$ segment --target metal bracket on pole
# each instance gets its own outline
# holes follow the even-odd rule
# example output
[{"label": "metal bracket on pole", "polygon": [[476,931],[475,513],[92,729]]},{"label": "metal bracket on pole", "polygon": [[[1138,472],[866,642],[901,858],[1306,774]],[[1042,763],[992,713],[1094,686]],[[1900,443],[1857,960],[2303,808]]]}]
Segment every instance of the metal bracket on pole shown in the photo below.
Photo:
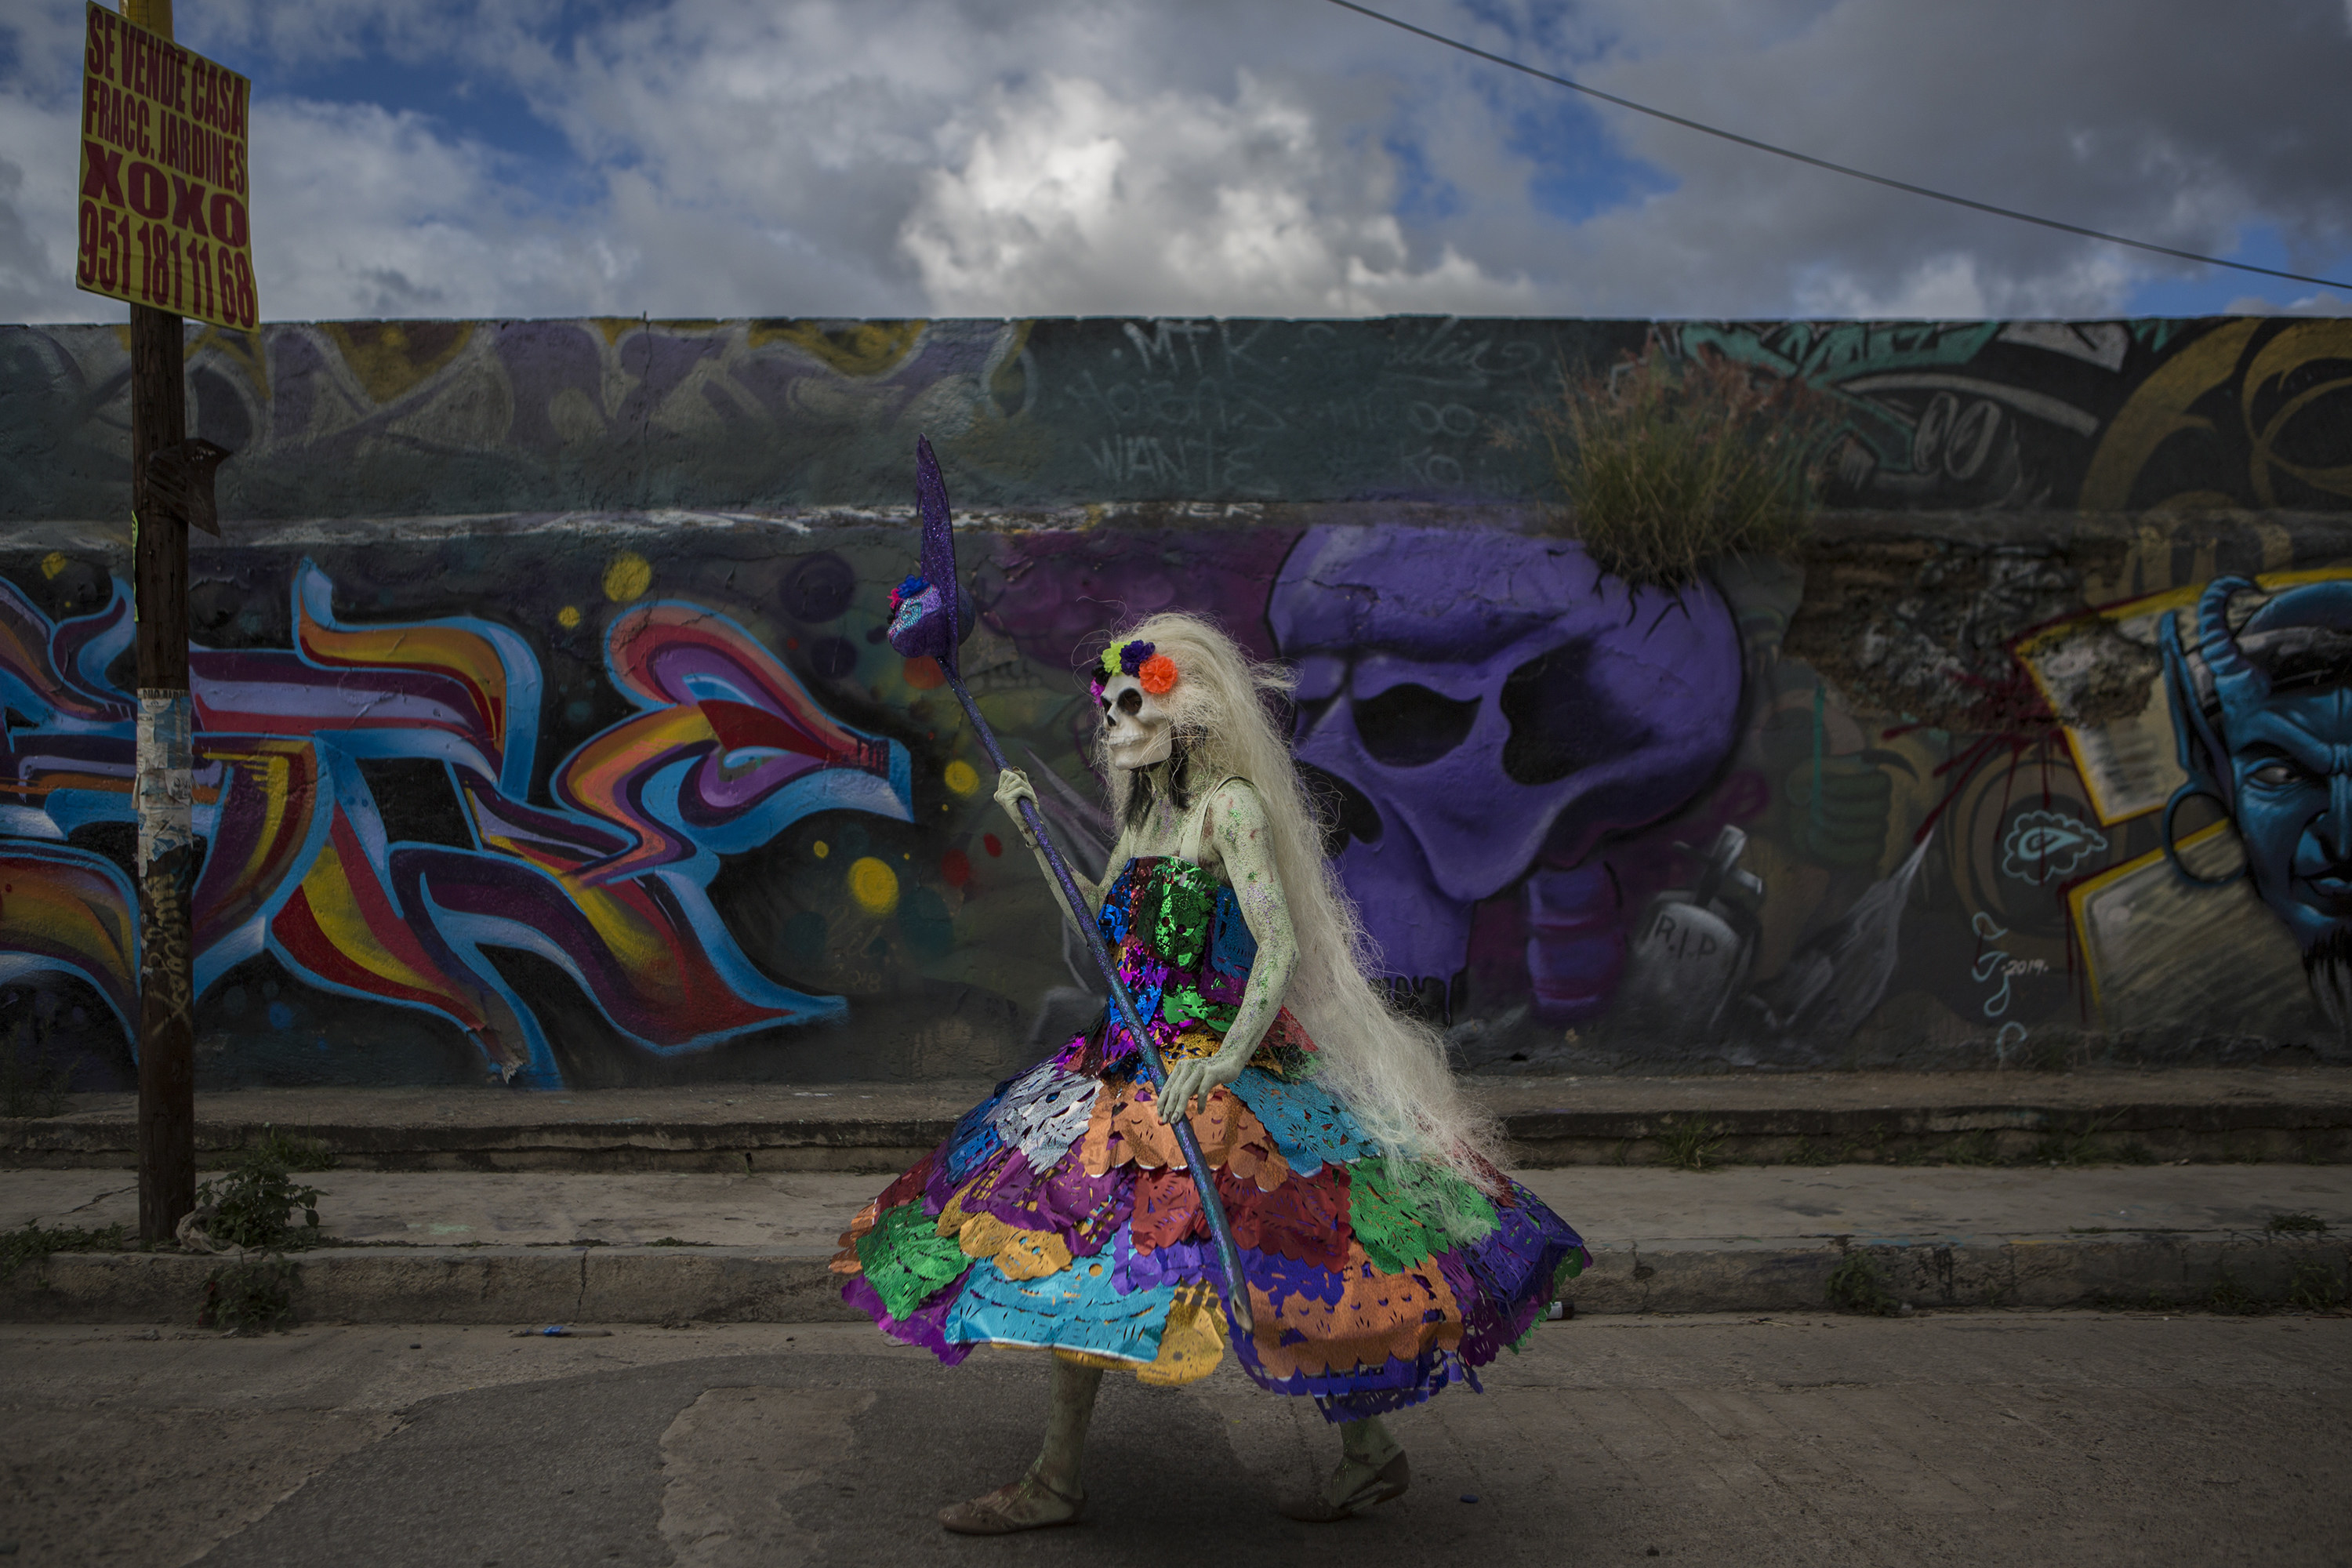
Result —
[{"label": "metal bracket on pole", "polygon": [[155,519],[171,518],[220,538],[215,482],[217,468],[234,454],[214,443],[199,438],[188,438],[151,452],[145,465],[146,515]]}]

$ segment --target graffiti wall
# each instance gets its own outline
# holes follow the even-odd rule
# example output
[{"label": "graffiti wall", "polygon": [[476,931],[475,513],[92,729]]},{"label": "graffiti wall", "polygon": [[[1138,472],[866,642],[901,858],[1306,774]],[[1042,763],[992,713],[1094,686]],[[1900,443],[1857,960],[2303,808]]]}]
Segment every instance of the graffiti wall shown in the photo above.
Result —
[{"label": "graffiti wall", "polygon": [[[1834,509],[2064,508],[2105,512],[2183,504],[2328,510],[2352,500],[2352,437],[2341,411],[2347,321],[2321,320],[1681,323],[1403,318],[1376,321],[542,321],[304,323],[189,334],[189,405],[197,434],[238,454],[220,476],[224,516],[252,521],[613,510],[904,506],[912,436],[927,431],[955,475],[961,506],[1053,510],[1134,503],[1540,502],[1555,496],[1540,418],[1564,383],[1654,346],[1671,355],[1717,355],[1808,386],[1836,416],[1825,447],[1827,503]],[[128,509],[127,327],[0,327],[0,517],[120,520]]]},{"label": "graffiti wall", "polygon": [[[1399,1004],[1424,1012],[1481,1072],[2352,1056],[2352,324],[2227,321],[2075,324],[1112,323],[315,325],[208,337],[191,364],[199,426],[240,455],[222,474],[226,539],[198,542],[191,582],[200,872],[194,926],[202,1081],[621,1083],[982,1076],[1027,1061],[1100,1005],[937,668],[883,642],[887,595],[911,560],[911,432],[940,438],[982,626],[964,655],[974,692],[1081,861],[1098,870],[1113,837],[1083,752],[1091,710],[1076,670],[1119,620],[1182,605],[1299,672],[1290,726]],[[132,1079],[132,636],[119,489],[120,348],[96,329],[0,331],[10,534],[0,555],[0,1037],[99,1088]],[[1802,559],[1724,563],[1683,589],[1635,588],[1599,572],[1545,496],[1528,437],[1568,357],[1647,351],[1728,358],[1828,398],[1832,508]]]}]

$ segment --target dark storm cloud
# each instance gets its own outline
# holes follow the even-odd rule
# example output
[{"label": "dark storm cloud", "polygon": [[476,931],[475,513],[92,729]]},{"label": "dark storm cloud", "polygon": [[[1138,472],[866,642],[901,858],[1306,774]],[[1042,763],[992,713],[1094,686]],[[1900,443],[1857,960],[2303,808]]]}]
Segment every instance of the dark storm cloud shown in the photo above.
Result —
[{"label": "dark storm cloud", "polygon": [[[2223,277],[1844,181],[1577,99],[1310,0],[1014,4],[1010,0],[679,0],[652,8],[521,0],[379,0],[322,8],[208,0],[182,37],[257,78],[256,225],[266,313],[278,318],[369,314],[1520,311],[1566,314],[2115,313],[2154,280],[2186,277],[2211,309],[2244,295],[2290,304],[2312,289]],[[2342,268],[2352,256],[2352,204],[2336,163],[2352,137],[2352,17],[2342,0],[2287,0],[2227,10],[2181,0],[1992,0],[1960,7],[1879,0],[1597,0],[1572,6],[1395,0],[1411,18],[1658,106],[1893,175],[2189,248],[2221,251],[2273,229],[2300,271]],[[0,195],[0,307],[38,319],[110,318],[120,308],[69,287],[77,4],[35,0],[0,27],[0,138],[26,178]]]}]

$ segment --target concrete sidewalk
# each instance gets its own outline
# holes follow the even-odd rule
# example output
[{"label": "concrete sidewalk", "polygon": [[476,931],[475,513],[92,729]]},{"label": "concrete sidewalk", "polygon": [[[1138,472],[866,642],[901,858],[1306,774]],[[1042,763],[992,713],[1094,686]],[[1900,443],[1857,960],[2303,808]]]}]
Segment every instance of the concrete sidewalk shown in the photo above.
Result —
[{"label": "concrete sidewalk", "polygon": [[[1501,1118],[1526,1166],[1665,1163],[1670,1141],[1696,1137],[1723,1161],[1780,1162],[2138,1157],[2155,1160],[2352,1162],[2352,1068],[1973,1073],[1757,1073],[1685,1078],[1475,1077],[1465,1081]],[[319,1139],[347,1165],[397,1170],[692,1171],[752,1174],[795,1171],[896,1172],[944,1138],[957,1117],[993,1087],[985,1080],[937,1080],[920,1084],[724,1085],[540,1092],[483,1088],[245,1089],[198,1097],[200,1161],[217,1167],[269,1125]],[[134,1096],[77,1095],[62,1116],[0,1122],[0,1166],[128,1168],[137,1158]]]},{"label": "concrete sidewalk", "polygon": [[205,1563],[207,1568],[890,1568],[940,1562],[1045,1568],[1402,1568],[1724,1563],[1753,1568],[2000,1564],[2002,1568],[2184,1568],[2344,1564],[2352,1535],[2352,1320],[2007,1312],[1862,1320],[1817,1314],[1588,1318],[1540,1326],[1526,1351],[1485,1370],[1483,1395],[1457,1390],[1390,1418],[1412,1461],[1409,1495],[1345,1526],[1296,1526],[1273,1510],[1327,1475],[1338,1443],[1312,1404],[1263,1394],[1227,1361],[1208,1379],[1171,1391],[1107,1377],[1087,1444],[1088,1521],[1003,1543],[945,1538],[933,1510],[1011,1479],[1034,1452],[1047,1402],[1047,1358],[989,1350],[951,1371],[860,1324],[741,1324],[547,1341],[455,1326],[311,1326],[252,1340],[165,1329],[0,1326],[0,1541],[29,1565]]},{"label": "concrete sidewalk", "polygon": [[[1589,1238],[1596,1261],[1570,1292],[1580,1312],[1803,1310],[1826,1305],[1828,1275],[1854,1249],[1869,1255],[1892,1295],[1924,1307],[2053,1307],[2108,1299],[2201,1300],[2225,1275],[2254,1296],[2279,1299],[2309,1269],[2342,1288],[2352,1230],[2352,1165],[2257,1165],[2070,1168],[1741,1167],[1696,1173],[1661,1168],[1585,1166],[1526,1172],[1528,1184]],[[323,1190],[322,1227],[343,1245],[299,1255],[301,1315],[311,1321],[454,1322],[816,1321],[846,1316],[824,1265],[845,1222],[883,1184],[875,1176],[833,1173],[760,1174],[394,1172],[352,1169],[302,1177]],[[0,1282],[0,1321],[185,1321],[214,1259],[182,1254],[59,1254]],[[129,1171],[0,1170],[0,1226],[136,1225],[136,1183]]]}]

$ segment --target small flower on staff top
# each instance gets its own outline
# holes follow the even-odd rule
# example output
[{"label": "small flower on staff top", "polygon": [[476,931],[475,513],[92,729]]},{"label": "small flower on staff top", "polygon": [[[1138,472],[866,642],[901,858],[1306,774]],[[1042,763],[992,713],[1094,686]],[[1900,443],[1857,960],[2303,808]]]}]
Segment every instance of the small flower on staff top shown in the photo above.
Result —
[{"label": "small flower on staff top", "polygon": [[919,574],[909,576],[890,592],[888,602],[889,610],[894,617],[903,604],[920,596],[929,587],[927,581]]}]

